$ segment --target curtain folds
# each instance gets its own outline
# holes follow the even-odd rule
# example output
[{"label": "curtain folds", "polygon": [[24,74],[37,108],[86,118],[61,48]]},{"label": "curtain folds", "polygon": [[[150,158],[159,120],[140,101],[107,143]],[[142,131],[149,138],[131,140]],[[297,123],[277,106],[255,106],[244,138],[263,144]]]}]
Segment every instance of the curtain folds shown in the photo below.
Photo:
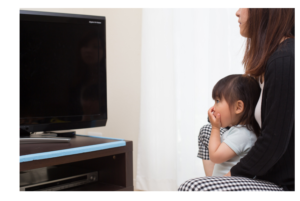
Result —
[{"label": "curtain folds", "polygon": [[197,141],[200,128],[207,123],[207,110],[214,104],[210,94],[214,85],[219,79],[230,74],[243,74],[243,67],[241,63],[244,51],[243,46],[245,40],[239,33],[238,18],[234,16],[237,9],[144,9],[142,25],[142,53],[141,76],[141,102],[140,129],[138,147],[136,188],[140,190],[166,191],[177,190],[180,184],[187,180],[192,178],[205,176],[201,159],[197,158]]}]

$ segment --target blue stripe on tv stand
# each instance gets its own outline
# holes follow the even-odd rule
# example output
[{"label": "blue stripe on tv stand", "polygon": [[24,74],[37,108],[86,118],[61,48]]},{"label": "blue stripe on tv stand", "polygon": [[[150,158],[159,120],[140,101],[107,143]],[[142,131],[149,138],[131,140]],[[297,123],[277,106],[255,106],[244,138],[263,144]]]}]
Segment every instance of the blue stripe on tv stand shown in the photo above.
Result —
[{"label": "blue stripe on tv stand", "polygon": [[126,143],[123,139],[111,138],[94,136],[82,135],[76,135],[79,136],[90,137],[106,139],[117,140],[119,140],[115,142],[111,142],[100,144],[86,146],[73,148],[60,150],[33,154],[26,155],[20,156],[20,163],[24,162],[28,162],[30,161],[46,159],[71,155],[89,152],[102,150],[106,149],[119,147],[127,145],[126,144]]}]

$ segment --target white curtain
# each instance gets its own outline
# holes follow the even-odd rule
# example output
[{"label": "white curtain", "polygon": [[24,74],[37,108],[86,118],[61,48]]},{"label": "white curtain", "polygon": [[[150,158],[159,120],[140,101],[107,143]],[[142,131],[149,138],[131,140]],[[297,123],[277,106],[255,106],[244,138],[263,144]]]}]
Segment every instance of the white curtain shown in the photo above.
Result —
[{"label": "white curtain", "polygon": [[143,9],[142,32],[141,100],[140,134],[139,132],[137,167],[136,188],[140,190],[165,191],[177,190],[180,184],[189,179],[205,176],[201,158],[197,158],[198,148],[198,136],[200,128],[207,123],[207,111],[214,103],[211,97],[212,88],[218,80],[230,74],[240,74],[244,72],[241,62],[243,57],[245,39],[239,35],[238,19],[235,15],[236,9]]}]

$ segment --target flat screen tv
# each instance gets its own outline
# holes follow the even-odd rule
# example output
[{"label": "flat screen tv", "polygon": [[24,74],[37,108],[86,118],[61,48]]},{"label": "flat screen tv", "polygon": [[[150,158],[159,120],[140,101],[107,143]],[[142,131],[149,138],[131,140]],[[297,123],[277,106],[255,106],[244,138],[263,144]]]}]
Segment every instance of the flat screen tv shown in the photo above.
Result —
[{"label": "flat screen tv", "polygon": [[107,121],[107,93],[106,70],[106,38],[105,17],[97,16],[68,14],[44,12],[28,11],[20,10],[20,131],[31,133],[41,131],[46,131],[76,129],[105,126]]}]

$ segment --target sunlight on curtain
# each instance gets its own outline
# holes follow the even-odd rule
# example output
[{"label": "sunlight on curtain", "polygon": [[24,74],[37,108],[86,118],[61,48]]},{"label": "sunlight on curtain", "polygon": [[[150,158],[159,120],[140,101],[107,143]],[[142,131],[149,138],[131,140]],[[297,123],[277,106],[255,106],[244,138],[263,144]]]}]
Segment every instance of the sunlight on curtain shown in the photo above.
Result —
[{"label": "sunlight on curtain", "polygon": [[207,111],[213,104],[211,93],[213,87],[218,80],[230,74],[243,74],[242,60],[244,51],[243,45],[246,40],[240,36],[239,31],[238,19],[235,15],[236,9],[143,9],[142,40],[141,92],[141,103],[140,130],[138,146],[138,152],[136,188],[140,190],[149,190],[162,191],[177,190],[180,184],[189,179],[205,176],[201,158],[197,158],[198,146],[198,134],[201,127],[207,123]]}]

